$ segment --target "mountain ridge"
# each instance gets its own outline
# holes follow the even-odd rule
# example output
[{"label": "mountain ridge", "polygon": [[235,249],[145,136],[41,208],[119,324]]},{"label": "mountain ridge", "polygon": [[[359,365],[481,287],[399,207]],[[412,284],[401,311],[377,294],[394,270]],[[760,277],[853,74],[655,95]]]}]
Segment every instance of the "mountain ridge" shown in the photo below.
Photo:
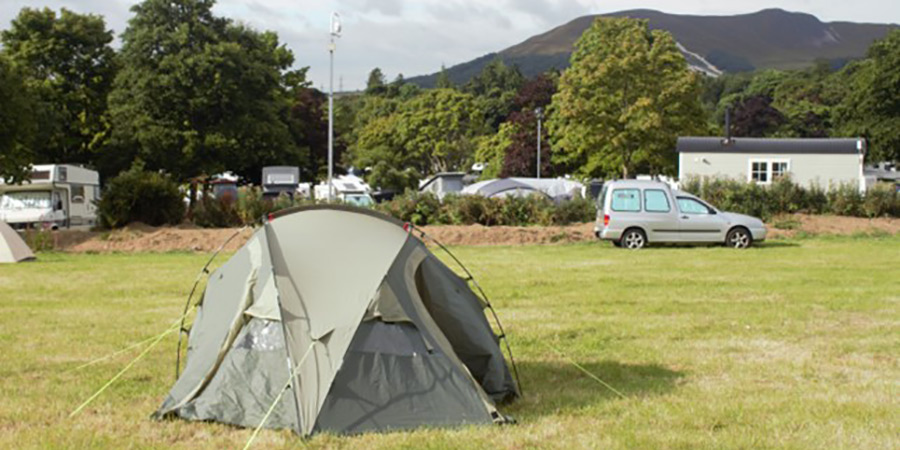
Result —
[{"label": "mountain ridge", "polygon": [[[771,68],[778,69],[796,69],[808,67],[818,60],[828,60],[835,66],[840,66],[851,60],[863,57],[871,43],[899,26],[895,24],[860,23],[845,21],[823,22],[812,14],[786,11],[782,9],[765,9],[748,14],[707,16],[697,15],[671,14],[649,9],[635,9],[610,13],[581,16],[498,52],[493,52],[446,69],[452,82],[463,84],[494,58],[501,58],[505,63],[518,65],[523,74],[530,77],[554,68],[563,70],[567,65],[574,43],[597,17],[629,17],[648,20],[651,29],[662,29],[672,33],[692,67],[711,75]],[[437,77],[435,73],[408,78],[408,81],[424,87],[433,87]]]}]

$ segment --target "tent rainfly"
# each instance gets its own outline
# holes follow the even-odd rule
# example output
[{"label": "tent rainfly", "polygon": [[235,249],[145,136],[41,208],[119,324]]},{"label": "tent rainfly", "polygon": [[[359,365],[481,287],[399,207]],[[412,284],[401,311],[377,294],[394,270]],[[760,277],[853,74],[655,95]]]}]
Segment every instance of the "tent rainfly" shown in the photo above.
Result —
[{"label": "tent rainfly", "polygon": [[35,259],[33,252],[22,239],[15,230],[14,230],[6,223],[0,220],[0,263],[16,263]]},{"label": "tent rainfly", "polygon": [[466,282],[440,261],[400,222],[372,211],[344,206],[309,206],[276,213],[253,235],[246,245],[211,275],[189,335],[186,367],[154,416],[220,422],[246,427],[287,428],[305,437],[321,431],[343,434],[434,426],[501,423],[509,420],[497,411],[496,403],[517,398],[518,390],[485,313],[486,303],[471,290]]}]

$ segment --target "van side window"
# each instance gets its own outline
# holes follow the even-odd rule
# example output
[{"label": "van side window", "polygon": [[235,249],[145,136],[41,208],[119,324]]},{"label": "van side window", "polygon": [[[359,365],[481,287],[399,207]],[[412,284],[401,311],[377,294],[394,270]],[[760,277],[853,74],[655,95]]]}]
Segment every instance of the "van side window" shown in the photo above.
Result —
[{"label": "van side window", "polygon": [[640,212],[640,195],[638,189],[614,189],[612,193],[611,209],[614,211],[623,212]]},{"label": "van side window", "polygon": [[663,190],[651,189],[644,189],[644,208],[646,212],[670,212],[671,208],[669,202],[668,197]]},{"label": "van side window", "polygon": [[708,207],[698,201],[688,197],[678,197],[678,206],[682,213],[689,214],[710,214],[711,212]]}]

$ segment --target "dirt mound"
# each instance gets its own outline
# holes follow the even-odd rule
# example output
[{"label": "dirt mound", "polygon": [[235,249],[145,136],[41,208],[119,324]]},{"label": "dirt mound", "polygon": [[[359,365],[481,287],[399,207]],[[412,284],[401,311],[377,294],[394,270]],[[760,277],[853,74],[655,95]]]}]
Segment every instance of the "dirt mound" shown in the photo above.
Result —
[{"label": "dirt mound", "polygon": [[73,252],[141,252],[145,251],[156,252],[183,251],[213,252],[230,237],[234,236],[225,247],[225,251],[235,251],[243,245],[253,232],[249,229],[208,229],[156,228],[143,226],[139,229],[130,227],[105,233],[94,233],[87,239],[82,235],[72,241],[72,246],[65,246],[66,239],[61,240],[62,250]]},{"label": "dirt mound", "polygon": [[[159,252],[182,251],[213,252],[227,239],[236,233],[239,229],[206,229],[187,226],[156,228],[140,224],[108,232],[60,231],[54,237],[54,245],[59,250],[73,252]],[[594,240],[593,223],[565,226],[543,227],[536,226],[524,227],[495,226],[489,227],[479,225],[461,226],[427,226],[422,228],[426,234],[446,245],[538,245],[568,243]],[[870,219],[834,216],[813,216],[800,214],[777,217],[768,224],[771,238],[791,237],[801,233],[846,235],[864,233],[868,234],[879,233],[895,234],[900,233],[900,220],[887,218]],[[244,229],[225,246],[225,251],[234,251],[240,248],[252,234],[252,230]]]},{"label": "dirt mound", "polygon": [[877,218],[873,219],[828,215],[816,215],[794,214],[776,217],[768,223],[770,237],[792,237],[800,233],[804,233],[816,235],[823,234],[835,235],[874,234],[878,233],[895,234],[900,233],[900,220],[893,218]]},{"label": "dirt mound", "polygon": [[430,226],[422,227],[426,234],[446,245],[518,245],[568,243],[595,239],[593,232],[593,223],[565,226],[542,227],[538,226],[524,227],[499,226],[489,227],[480,225],[458,226]]}]

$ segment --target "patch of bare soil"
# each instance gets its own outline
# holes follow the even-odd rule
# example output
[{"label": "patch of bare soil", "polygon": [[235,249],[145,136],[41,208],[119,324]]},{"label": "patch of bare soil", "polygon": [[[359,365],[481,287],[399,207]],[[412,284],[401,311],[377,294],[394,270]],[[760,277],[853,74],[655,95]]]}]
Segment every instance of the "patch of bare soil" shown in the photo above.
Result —
[{"label": "patch of bare soil", "polygon": [[801,232],[814,235],[824,234],[833,235],[876,234],[895,234],[900,233],[900,220],[893,218],[876,218],[872,219],[829,215],[816,215],[795,214],[779,216],[775,218],[767,224],[770,237],[792,237]]},{"label": "patch of bare soil", "polygon": [[[73,252],[158,252],[181,251],[213,252],[238,229],[207,229],[185,226],[156,228],[141,224],[135,224],[121,229],[107,232],[63,231],[57,232],[53,242],[58,250]],[[590,241],[596,239],[593,234],[593,222],[566,226],[541,227],[537,226],[523,227],[469,225],[465,226],[427,226],[422,228],[427,235],[446,245],[541,245]],[[880,233],[895,234],[900,233],[900,220],[888,218],[869,219],[835,216],[797,215],[776,217],[768,226],[771,238],[795,236],[799,233],[846,235],[864,233],[869,234]],[[246,229],[228,243],[224,250],[234,251],[240,248],[252,234],[252,230]]]},{"label": "patch of bare soil", "polygon": [[[122,229],[105,232],[90,232],[90,237],[85,240],[83,235],[69,241],[69,239],[60,239],[60,250],[72,252],[159,252],[182,251],[209,252],[215,251],[230,237],[238,233],[225,247],[225,251],[234,251],[242,247],[247,240],[252,234],[252,230],[246,229],[239,233],[239,229],[210,229],[175,227],[167,227],[155,228],[144,225],[137,227],[130,226]],[[66,246],[65,242],[71,242],[71,246]],[[70,233],[65,231],[60,234]]]},{"label": "patch of bare soil", "polygon": [[480,225],[456,226],[447,225],[443,226],[430,226],[422,227],[425,233],[445,245],[518,245],[567,243],[585,241],[595,239],[593,232],[594,223],[576,224],[577,225],[544,227],[536,226],[523,227],[497,226],[488,227]]}]

